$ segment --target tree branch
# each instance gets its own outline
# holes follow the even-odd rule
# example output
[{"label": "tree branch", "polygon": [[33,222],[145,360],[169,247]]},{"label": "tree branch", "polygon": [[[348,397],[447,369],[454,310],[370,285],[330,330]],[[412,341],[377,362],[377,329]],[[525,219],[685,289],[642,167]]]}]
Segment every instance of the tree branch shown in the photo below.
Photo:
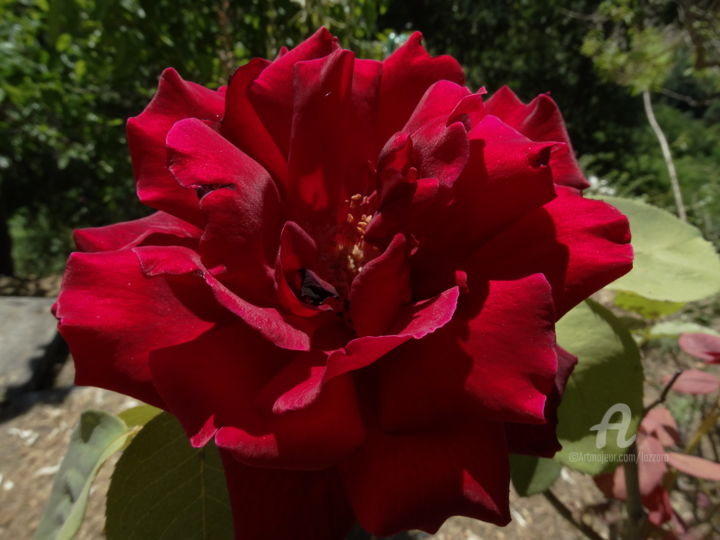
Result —
[{"label": "tree branch", "polygon": [[651,409],[665,401],[669,392],[676,381],[683,372],[684,370],[678,368],[663,389],[659,398],[654,401],[644,409],[643,414],[643,419]]},{"label": "tree branch", "polygon": [[649,90],[644,90],[642,94],[645,112],[649,122],[660,144],[664,160],[668,171],[679,218],[686,223],[687,216],[677,175],[673,159],[667,139],[662,129],[656,119],[653,109]]}]

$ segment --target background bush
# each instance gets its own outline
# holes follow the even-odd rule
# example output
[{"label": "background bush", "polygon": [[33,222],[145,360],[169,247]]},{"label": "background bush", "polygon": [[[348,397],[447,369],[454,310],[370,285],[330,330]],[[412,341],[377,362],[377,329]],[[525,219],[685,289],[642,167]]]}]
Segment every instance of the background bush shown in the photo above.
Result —
[{"label": "background bush", "polygon": [[[125,118],[139,113],[149,101],[163,67],[174,66],[185,78],[214,87],[225,83],[237,65],[255,56],[273,57],[280,46],[293,46],[323,24],[360,55],[383,59],[415,29],[422,30],[430,51],[453,54],[465,65],[472,89],[485,85],[491,92],[508,83],[525,101],[546,90],[559,102],[578,153],[588,173],[602,178],[620,195],[643,195],[653,203],[674,209],[660,148],[644,117],[641,100],[627,83],[604,75],[597,54],[588,53],[594,43],[619,43],[609,61],[625,61],[633,50],[632,20],[615,14],[641,13],[633,1],[435,0],[172,0],[0,0],[0,273],[28,276],[60,272],[71,246],[71,229],[135,218],[150,212],[136,201],[124,130]],[[666,72],[655,93],[656,113],[671,143],[691,220],[712,240],[720,242],[720,110],[712,33],[693,27],[705,47],[706,65],[696,70],[697,52],[682,11],[674,1],[647,1],[643,19],[656,33],[666,62],[657,65]]]}]

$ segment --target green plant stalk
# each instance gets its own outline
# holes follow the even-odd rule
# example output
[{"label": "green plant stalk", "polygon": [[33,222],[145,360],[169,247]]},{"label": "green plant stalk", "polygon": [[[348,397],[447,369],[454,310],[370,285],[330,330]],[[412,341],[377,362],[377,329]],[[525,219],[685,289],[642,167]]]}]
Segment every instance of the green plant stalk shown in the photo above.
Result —
[{"label": "green plant stalk", "polygon": [[639,471],[637,460],[638,453],[636,445],[634,442],[630,448],[628,454],[631,458],[623,463],[626,491],[626,503],[627,519],[624,536],[626,540],[639,540],[643,538],[646,521],[646,515],[643,506],[640,492]]}]

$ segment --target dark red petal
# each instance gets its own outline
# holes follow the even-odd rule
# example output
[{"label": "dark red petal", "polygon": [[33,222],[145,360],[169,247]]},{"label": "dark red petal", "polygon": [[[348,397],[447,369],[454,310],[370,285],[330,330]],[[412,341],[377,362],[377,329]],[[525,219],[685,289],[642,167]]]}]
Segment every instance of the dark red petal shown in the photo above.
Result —
[{"label": "dark red petal", "polygon": [[455,59],[447,55],[431,57],[421,44],[422,34],[416,31],[408,41],[384,61],[380,93],[380,135],[378,142],[380,147],[395,132],[401,130],[422,97],[430,86],[440,80],[446,80],[460,84],[464,84],[464,74],[461,67]]},{"label": "dark red petal", "polygon": [[323,305],[313,306],[302,302],[298,297],[297,293],[301,286],[301,271],[311,269],[316,265],[317,247],[314,240],[296,223],[290,221],[285,223],[281,234],[280,245],[275,266],[275,283],[277,298],[281,306],[298,316],[307,317],[315,316],[328,307]]},{"label": "dark red petal", "polygon": [[156,212],[146,217],[101,227],[78,229],[73,232],[74,240],[79,250],[88,252],[126,249],[146,243],[155,244],[186,244],[189,240],[196,241],[203,231],[191,224],[164,212]]},{"label": "dark red petal", "polygon": [[350,112],[350,116],[344,136],[347,140],[350,147],[347,151],[352,159],[347,163],[347,191],[353,195],[357,193],[370,193],[374,187],[369,163],[374,163],[377,157],[378,145],[376,139],[380,122],[379,107],[381,80],[383,64],[375,60],[355,59],[354,66],[352,89],[352,106]]},{"label": "dark red petal", "polygon": [[428,125],[415,131],[412,136],[413,146],[413,164],[416,168],[420,177],[437,179],[442,186],[451,186],[460,175],[468,162],[469,154],[469,148],[468,137],[464,126],[457,122],[446,127],[444,124]]},{"label": "dark red petal", "polygon": [[293,350],[309,350],[313,327],[304,323],[306,319],[292,320],[274,308],[257,306],[236,295],[220,282],[214,274],[204,266],[197,254],[185,248],[145,246],[133,249],[141,262],[143,271],[147,276],[164,275],[183,275],[202,280],[210,287],[217,302],[233,313],[278,347]]},{"label": "dark red petal", "polygon": [[679,345],[683,351],[692,356],[710,363],[720,363],[720,336],[701,333],[684,333],[679,338]]},{"label": "dark red petal", "polygon": [[127,125],[127,135],[134,168],[138,194],[141,201],[151,207],[168,212],[194,224],[200,224],[197,198],[194,192],[180,186],[167,169],[165,142],[167,133],[174,123],[185,118],[197,118],[204,121],[217,122],[222,118],[224,110],[224,100],[222,94],[183,80],[173,68],[168,68],[162,74],[156,95],[144,111],[139,116],[129,119]]},{"label": "dark red petal", "polygon": [[250,85],[249,90],[250,100],[263,124],[274,140],[282,155],[288,156],[291,126],[288,119],[292,119],[294,99],[294,81],[295,65],[299,62],[326,56],[339,47],[337,40],[325,28],[321,28],[309,38],[274,61],[259,74]]},{"label": "dark red petal", "polygon": [[340,202],[352,194],[346,192],[345,178],[348,154],[352,149],[352,136],[347,123],[348,111],[351,101],[354,55],[350,51],[339,49],[324,58],[298,63],[295,68],[295,85],[289,158],[290,185],[288,194],[290,218],[296,220],[312,221],[333,219]]},{"label": "dark red petal", "polygon": [[341,475],[358,522],[368,531],[378,536],[389,536],[403,530],[420,529],[433,533],[452,515],[463,515],[501,525],[507,524],[510,519],[508,506],[509,476],[508,456],[502,424],[473,422],[465,428],[432,432],[395,434],[373,433],[361,448],[340,466]]},{"label": "dark red petal", "polygon": [[557,347],[558,363],[558,369],[555,380],[555,387],[548,397],[545,407],[546,424],[524,424],[510,423],[506,424],[506,430],[508,446],[511,453],[548,457],[552,457],[561,447],[556,434],[556,429],[558,421],[557,411],[563,396],[566,384],[578,359],[560,347]]},{"label": "dark red petal", "polygon": [[461,122],[466,128],[469,131],[473,129],[481,119],[485,113],[484,102],[483,96],[487,93],[485,88],[481,88],[474,94],[470,94],[461,99],[452,111],[448,118],[447,123]]},{"label": "dark red petal", "polygon": [[223,264],[230,273],[222,279],[231,285],[233,290],[250,300],[255,299],[267,303],[272,298],[272,265],[275,258],[281,223],[279,195],[275,184],[265,170],[259,164],[205,124],[196,119],[187,119],[176,123],[167,135],[168,157],[171,171],[181,185],[195,189],[201,198],[200,207],[206,219],[200,250],[204,263],[211,268]]},{"label": "dark red petal", "polygon": [[161,277],[154,278],[144,275],[137,257],[131,250],[98,253],[75,253],[71,255],[56,308],[60,331],[70,346],[77,370],[76,381],[78,385],[94,385],[126,394],[155,405],[164,405],[153,386],[147,356],[152,350],[190,341],[215,325],[211,314],[195,309],[196,305],[213,300],[201,287],[197,289],[188,284],[172,283]]},{"label": "dark red petal", "polygon": [[450,116],[463,99],[473,94],[465,87],[448,80],[441,80],[429,87],[417,105],[412,114],[403,128],[403,132],[411,135],[416,131],[430,125],[446,125]]},{"label": "dark red petal", "polygon": [[613,207],[601,201],[586,199],[567,188],[558,188],[558,197],[544,206],[530,213],[494,237],[480,248],[468,263],[468,267],[490,279],[514,279],[537,272],[544,273],[552,287],[558,317],[601,288],[629,271],[632,267],[633,252],[630,243],[630,231],[626,217]]},{"label": "dark red petal", "polygon": [[555,317],[549,284],[540,273],[515,281],[492,281],[483,291],[482,285],[470,284],[471,297],[465,296],[451,324],[419,341],[411,341],[396,349],[379,364],[380,408],[383,426],[388,429],[402,429],[426,426],[430,423],[441,424],[470,416],[487,420],[529,423],[545,423],[545,405],[547,397],[554,389],[557,369],[554,328]]},{"label": "dark red petal", "polygon": [[274,185],[269,181],[264,185],[259,178],[256,189],[219,189],[205,196],[200,205],[207,221],[199,247],[205,265],[210,268],[221,265],[227,270],[217,277],[234,292],[250,302],[260,305],[271,305],[274,299],[272,263],[276,255],[280,224],[279,203]]},{"label": "dark red petal", "polygon": [[234,521],[235,537],[239,540],[271,540],[282,539],[305,540],[342,540],[351,528],[354,518],[336,471],[332,469],[314,472],[278,470],[250,467],[237,461],[229,451],[221,450]]},{"label": "dark red petal", "polygon": [[448,286],[448,281],[457,269],[462,268],[465,261],[483,242],[554,198],[555,190],[548,167],[544,163],[543,158],[552,143],[535,143],[493,116],[485,116],[469,133],[470,150],[469,159],[461,175],[452,185],[452,201],[442,207],[433,206],[423,215],[424,219],[415,219],[420,224],[411,231],[420,238],[419,250],[413,261],[414,290],[421,295],[434,294]]},{"label": "dark red petal", "polygon": [[350,315],[353,326],[358,336],[377,335],[385,334],[396,320],[402,306],[410,301],[411,294],[408,259],[409,251],[406,238],[399,233],[384,252],[364,266],[352,283],[349,299],[350,303]]},{"label": "dark red petal", "polygon": [[549,95],[545,94],[540,95],[527,105],[521,102],[513,92],[507,87],[503,87],[484,103],[486,113],[496,116],[534,141],[554,141],[566,143],[566,146],[554,147],[551,154],[550,163],[554,182],[558,184],[573,187],[581,190],[587,188],[589,184],[575,159],[569,137],[561,114],[556,104]]},{"label": "dark red petal", "polygon": [[553,199],[555,194],[550,172],[542,157],[550,148],[549,143],[534,143],[493,116],[486,116],[470,133],[470,158],[461,178],[454,185],[455,204],[451,206],[448,232],[463,241],[464,250],[477,245],[510,224]]},{"label": "dark red petal", "polygon": [[370,365],[401,344],[412,339],[420,339],[442,327],[450,321],[456,308],[459,293],[457,288],[452,288],[431,299],[401,308],[397,321],[388,335],[361,337],[348,342],[344,347],[330,352],[326,358],[301,357],[286,368],[263,390],[260,401],[278,414],[306,407],[320,396],[325,384],[337,377]]},{"label": "dark red petal", "polygon": [[172,413],[178,417],[196,446],[204,445],[216,429],[215,440],[219,447],[232,449],[237,458],[250,465],[304,469],[319,469],[331,466],[358,446],[364,438],[364,429],[357,405],[354,387],[349,377],[335,379],[311,407],[279,416],[257,406],[257,394],[285,364],[293,360],[294,353],[279,350],[238,323],[209,332],[189,343],[156,351],[151,355],[151,368],[158,391]]},{"label": "dark red petal", "polygon": [[273,176],[279,186],[287,187],[287,164],[286,157],[282,154],[263,123],[249,98],[248,90],[255,80],[269,64],[265,59],[253,59],[236,71],[231,80],[226,98],[226,110],[221,126],[221,133],[238,147],[257,161]]},{"label": "dark red petal", "polygon": [[188,118],[176,122],[167,133],[166,141],[169,170],[181,186],[198,191],[198,199],[215,189],[230,187],[234,189],[251,190],[261,188],[272,182],[266,170],[254,160],[205,123],[195,118]]}]

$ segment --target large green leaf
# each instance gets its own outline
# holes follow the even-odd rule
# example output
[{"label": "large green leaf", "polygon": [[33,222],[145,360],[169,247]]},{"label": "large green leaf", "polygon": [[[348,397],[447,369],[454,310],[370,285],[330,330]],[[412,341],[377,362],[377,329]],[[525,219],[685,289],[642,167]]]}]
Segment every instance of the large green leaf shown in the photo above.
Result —
[{"label": "large green leaf", "polygon": [[647,319],[654,320],[677,312],[683,308],[686,304],[682,302],[670,302],[666,301],[652,300],[631,292],[625,291],[619,291],[615,294],[614,303],[622,309],[636,313]]},{"label": "large green leaf", "polygon": [[136,427],[141,427],[147,424],[149,421],[162,412],[162,410],[147,404],[140,404],[140,405],[127,409],[118,414],[118,417],[124,421],[129,428]]},{"label": "large green leaf", "polygon": [[[596,474],[611,467],[627,449],[623,447],[621,434],[615,430],[609,430],[606,435],[606,446],[598,448],[598,433],[590,428],[601,423],[608,410],[615,404],[625,404],[629,408],[631,419],[628,426],[627,437],[635,433],[643,407],[643,373],[638,349],[630,333],[610,311],[595,302],[589,300],[574,308],[557,323],[558,341],[560,345],[578,357],[578,363],[569,380],[559,411],[558,437],[564,448],[555,456],[560,462],[580,471]],[[621,417],[617,413],[610,422],[619,422]]]},{"label": "large green leaf", "polygon": [[109,540],[151,539],[155,540],[170,539],[233,539],[233,527],[223,469],[217,448],[211,443],[200,449],[191,447],[183,430],[175,418],[164,412],[150,420],[135,438],[119,460],[111,481],[107,502],[106,534]]},{"label": "large green leaf", "polygon": [[511,476],[513,485],[517,493],[521,496],[528,496],[543,492],[551,487],[560,474],[562,466],[559,462],[554,460],[532,456],[519,455],[511,454],[510,458]]},{"label": "large green leaf", "polygon": [[674,302],[691,302],[710,296],[720,291],[720,258],[710,242],[703,239],[698,229],[681,221],[669,213],[639,201],[613,197],[601,197],[628,216],[632,233],[635,256],[634,267],[631,272],[609,285],[609,289],[629,291],[650,299]]},{"label": "large green leaf", "polygon": [[99,411],[87,411],[82,414],[78,425],[72,434],[69,447],[58,472],[35,537],[39,540],[51,539],[56,540],[73,538],[82,522],[92,481],[100,467],[111,455],[122,447],[127,437],[128,429],[124,422],[112,415]]}]

